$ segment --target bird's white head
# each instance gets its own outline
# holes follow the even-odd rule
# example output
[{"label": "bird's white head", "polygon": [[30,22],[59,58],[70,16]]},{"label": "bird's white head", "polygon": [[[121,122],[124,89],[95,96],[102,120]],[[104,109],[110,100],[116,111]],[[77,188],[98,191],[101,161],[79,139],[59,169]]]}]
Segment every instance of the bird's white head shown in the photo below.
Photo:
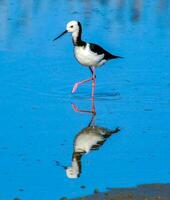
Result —
[{"label": "bird's white head", "polygon": [[80,33],[81,35],[81,26],[80,22],[76,21],[73,20],[73,21],[68,22],[66,26],[66,30],[57,37],[53,40],[55,40],[59,38],[65,34],[69,32],[71,32],[74,37],[77,37]]},{"label": "bird's white head", "polygon": [[79,31],[79,22],[77,21],[71,21],[69,22],[68,22],[66,26],[66,30],[69,32],[73,32],[71,33],[78,31]]}]

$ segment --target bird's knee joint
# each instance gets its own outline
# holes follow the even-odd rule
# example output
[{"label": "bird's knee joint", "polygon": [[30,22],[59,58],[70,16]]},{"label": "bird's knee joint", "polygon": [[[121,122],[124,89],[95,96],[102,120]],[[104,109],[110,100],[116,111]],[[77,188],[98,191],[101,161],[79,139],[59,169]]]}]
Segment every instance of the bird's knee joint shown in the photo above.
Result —
[{"label": "bird's knee joint", "polygon": [[92,80],[95,80],[96,79],[96,75],[92,77]]}]

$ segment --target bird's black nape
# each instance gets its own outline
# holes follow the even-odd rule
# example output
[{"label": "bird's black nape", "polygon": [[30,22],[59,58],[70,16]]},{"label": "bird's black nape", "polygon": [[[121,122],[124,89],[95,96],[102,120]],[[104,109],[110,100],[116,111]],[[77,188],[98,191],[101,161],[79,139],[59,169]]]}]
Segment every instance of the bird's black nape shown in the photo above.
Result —
[{"label": "bird's black nape", "polygon": [[82,27],[80,22],[78,20],[79,32],[80,36],[82,33]]},{"label": "bird's black nape", "polygon": [[79,27],[79,32],[77,38],[76,43],[72,42],[77,46],[84,46],[87,44],[83,41],[82,41],[81,37],[82,33],[82,27],[80,22],[79,21],[77,22]]}]

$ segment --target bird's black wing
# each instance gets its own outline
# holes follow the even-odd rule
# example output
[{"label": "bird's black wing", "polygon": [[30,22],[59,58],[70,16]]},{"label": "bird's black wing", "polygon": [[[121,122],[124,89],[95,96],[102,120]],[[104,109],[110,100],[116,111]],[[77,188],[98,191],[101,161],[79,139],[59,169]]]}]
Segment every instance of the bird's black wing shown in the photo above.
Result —
[{"label": "bird's black wing", "polygon": [[92,51],[100,55],[100,54],[104,54],[104,58],[102,58],[108,60],[111,59],[122,58],[124,57],[113,55],[104,49],[100,46],[96,44],[92,43],[90,43],[90,47],[91,51]]}]

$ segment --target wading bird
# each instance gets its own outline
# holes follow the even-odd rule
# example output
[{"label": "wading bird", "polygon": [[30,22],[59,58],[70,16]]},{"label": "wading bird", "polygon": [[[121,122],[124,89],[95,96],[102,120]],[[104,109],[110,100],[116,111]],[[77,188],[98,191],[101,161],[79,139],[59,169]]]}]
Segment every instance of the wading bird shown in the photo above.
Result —
[{"label": "wading bird", "polygon": [[77,90],[78,86],[82,84],[87,82],[92,81],[92,99],[94,99],[94,93],[96,82],[96,68],[101,66],[109,60],[113,59],[122,58],[122,57],[114,55],[113,55],[98,45],[93,43],[89,43],[84,41],[81,39],[82,31],[82,27],[80,22],[76,21],[71,21],[66,25],[66,29],[64,32],[54,39],[54,41],[56,40],[68,32],[71,32],[72,34],[72,39],[74,47],[74,52],[75,56],[79,63],[83,65],[84,66],[89,67],[90,71],[91,71],[92,75],[89,79],[83,80],[79,82],[75,83],[74,88],[73,86],[72,93],[73,93]]}]

